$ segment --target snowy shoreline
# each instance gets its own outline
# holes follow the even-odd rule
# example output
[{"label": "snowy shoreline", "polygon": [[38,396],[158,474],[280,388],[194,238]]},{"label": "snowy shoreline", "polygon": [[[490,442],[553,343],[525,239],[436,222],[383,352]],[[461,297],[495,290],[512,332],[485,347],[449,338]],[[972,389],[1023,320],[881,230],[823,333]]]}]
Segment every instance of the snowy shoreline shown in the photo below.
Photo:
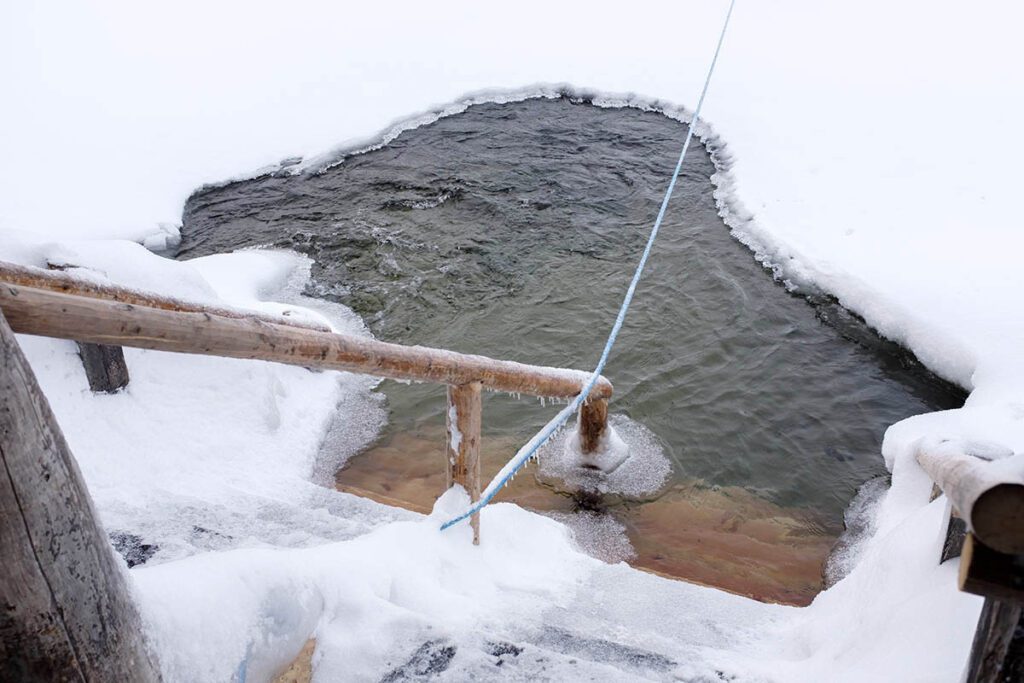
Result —
[{"label": "snowy shoreline", "polygon": [[[858,317],[882,338],[894,342],[927,370],[941,379],[968,392],[972,389],[973,367],[952,367],[946,362],[934,362],[937,355],[930,346],[920,344],[920,336],[894,320],[885,305],[876,306],[877,294],[865,295],[856,282],[843,282],[850,279],[823,272],[784,241],[772,235],[745,206],[738,190],[739,182],[734,173],[734,155],[729,145],[706,119],[697,122],[695,134],[707,151],[716,169],[711,179],[719,214],[737,240],[749,249],[753,258],[790,292],[803,295],[813,305],[811,298],[822,295],[834,298],[838,304]],[[685,106],[633,93],[618,93],[564,83],[545,84],[541,83],[512,89],[489,89],[468,93],[454,100],[393,121],[373,135],[339,144],[328,151],[305,158],[298,156],[288,157],[277,165],[265,166],[215,182],[207,182],[192,190],[186,201],[206,191],[269,176],[323,173],[350,158],[385,147],[403,133],[464,112],[473,105],[514,103],[532,99],[566,99],[572,102],[611,109],[628,108],[660,114],[689,126],[692,120],[692,111]]]},{"label": "snowy shoreline", "polygon": [[[288,663],[311,635],[316,635],[322,654],[317,670],[325,677],[354,656],[351,627],[341,627],[353,603],[361,604],[368,594],[347,595],[339,604],[324,597],[335,591],[331,573],[300,571],[332,556],[356,569],[375,553],[393,554],[391,539],[401,537],[432,555],[438,540],[468,563],[454,537],[436,536],[430,519],[402,522],[387,508],[324,489],[302,491],[299,506],[281,507],[281,489],[272,454],[264,452],[261,466],[247,454],[268,427],[303,462],[287,486],[324,478],[325,465],[311,462],[318,443],[337,399],[325,399],[308,418],[321,425],[312,430],[292,421],[298,398],[309,407],[308,380],[300,369],[274,369],[268,383],[263,364],[132,351],[128,362],[138,370],[124,397],[91,397],[79,387],[81,371],[69,342],[25,339],[26,350],[68,436],[106,524],[149,540],[160,538],[161,556],[133,570],[148,621],[170,679],[227,680],[242,668],[260,679]],[[744,632],[733,615],[744,614],[749,624],[767,618],[774,626],[736,640],[719,641],[700,657],[717,669],[753,674],[789,670],[786,680],[818,680],[833,651],[862,651],[868,631],[921,629],[922,618],[933,624],[931,634],[912,645],[930,651],[936,642],[947,642],[945,658],[933,658],[934,671],[957,671],[966,654],[979,600],[954,589],[955,562],[937,566],[926,538],[945,512],[941,501],[927,502],[930,485],[911,458],[920,437],[948,434],[951,423],[977,439],[976,422],[964,409],[908,419],[888,430],[883,450],[894,484],[861,524],[875,532],[863,535],[840,563],[849,573],[804,609],[763,605],[713,589],[640,575],[623,564],[616,565],[616,581],[632,580],[670,605],[682,599],[721,629]],[[286,284],[296,293],[309,276],[309,262],[295,270],[294,258],[258,250],[172,263],[125,242],[50,243],[13,235],[0,243],[3,257],[37,267],[53,260],[87,267],[92,276],[123,284],[275,311],[282,307],[264,300]],[[216,426],[205,416],[208,427],[189,438],[193,475],[178,482],[166,467],[186,456],[168,423],[168,385],[157,378],[174,365],[195,378],[219,392],[197,402],[197,385],[177,381],[179,421],[195,425],[214,404],[233,404],[245,390],[260,426],[246,434]],[[161,423],[172,431],[149,444],[162,443],[164,466],[147,468],[164,474],[149,494],[137,489],[142,478],[135,448],[125,443],[118,460],[110,462],[104,435],[123,429],[126,399],[154,418],[139,418],[138,426],[147,431]],[[718,168],[716,198],[736,235],[739,226],[755,234],[733,190],[729,151],[709,127],[700,127]],[[574,567],[581,577],[601,574],[597,562],[575,550],[564,530],[549,539],[554,572]],[[228,490],[204,484],[206,504],[189,503],[199,477],[219,482],[231,468],[222,458],[225,448],[243,456],[235,467],[248,477],[227,476]],[[468,634],[432,607],[416,618],[443,630],[466,651]],[[503,621],[497,632],[540,647],[521,627],[551,610],[538,602],[523,623]],[[929,595],[930,606],[891,614],[896,595]],[[489,534],[500,535],[511,513],[498,506],[483,517]],[[398,643],[359,655],[367,672],[375,671]],[[848,670],[851,681],[893,654],[877,648],[862,666]],[[271,596],[293,592],[300,575],[304,597],[299,612]],[[637,621],[626,641],[649,649],[653,634]],[[680,643],[670,639],[656,647],[669,661],[681,661]],[[413,581],[414,557],[390,582]],[[348,400],[346,416],[366,411],[366,400]],[[516,527],[534,523],[534,514],[515,512]],[[539,590],[539,584],[519,584],[519,600]],[[192,599],[167,589],[185,580]],[[352,447],[349,430],[343,427],[334,440]],[[399,634],[402,620],[373,628]],[[310,558],[296,564],[283,553],[310,553]],[[344,548],[358,537],[372,552]],[[203,631],[206,647],[195,648],[191,634]],[[319,516],[314,534],[295,532]],[[216,627],[215,613],[234,613],[233,618]],[[230,584],[245,575],[246,597]],[[214,429],[223,432],[233,447],[211,438]],[[589,599],[577,593],[578,609],[591,610]],[[481,667],[478,657],[470,655],[460,667]],[[822,632],[843,632],[844,639],[822,640]],[[335,373],[320,373],[316,381],[329,385]],[[879,570],[888,576],[886,587],[876,585]],[[516,566],[514,554],[495,561]],[[604,106],[621,106],[621,101],[605,97]],[[146,374],[159,381],[147,390]],[[268,555],[258,548],[285,548]],[[506,591],[517,579],[505,577]],[[295,437],[308,444],[296,450]],[[212,570],[215,582],[201,578]],[[329,155],[320,163],[339,163]]]},{"label": "snowy shoreline", "polygon": [[[317,639],[316,672],[324,681],[351,674],[378,676],[406,653],[437,639],[453,648],[452,676],[484,675],[496,665],[489,642],[513,642],[532,659],[506,663],[527,678],[553,667],[563,677],[672,679],[724,671],[731,675],[791,681],[858,680],[884,665],[888,670],[921,673],[920,660],[928,652],[927,672],[949,679],[963,662],[980,600],[955,590],[955,561],[938,566],[929,542],[946,512],[941,499],[928,504],[929,480],[897,461],[892,486],[866,526],[873,529],[846,558],[848,574],[804,609],[765,604],[710,588],[660,578],[620,565],[605,565],[578,551],[564,526],[505,503],[484,510],[484,544],[475,551],[464,528],[438,533],[438,521],[466,504],[456,491],[444,497],[426,519],[317,486],[315,456],[342,387],[354,378],[262,363],[129,350],[132,379],[127,390],[111,397],[90,395],[72,342],[23,337],[19,338],[66,433],[107,529],[134,533],[161,546],[161,555],[131,571],[147,625],[168,680],[265,680],[290,662],[309,638]],[[98,279],[272,312],[284,306],[264,299],[300,289],[309,276],[308,258],[256,249],[176,263],[148,253],[135,243],[102,242],[0,245],[4,257],[16,251],[33,266],[56,260],[81,266]],[[353,449],[352,416],[374,410],[356,384],[340,414],[348,418],[336,442]],[[919,639],[880,647],[868,634],[916,631]],[[857,663],[836,677],[834,659],[854,655]],[[609,648],[630,653],[626,659],[607,659]],[[637,612],[635,602],[641,594],[648,607]],[[335,311],[334,325],[351,314]],[[938,642],[946,643],[941,657],[933,653]],[[619,624],[611,641],[608,623]]]},{"label": "snowy shoreline", "polygon": [[[89,394],[73,343],[19,337],[76,456],[108,531],[135,527],[166,536],[166,562],[129,571],[168,680],[237,681],[266,679],[316,636],[315,676],[333,681],[353,672],[379,678],[428,642],[452,648],[448,678],[485,677],[499,669],[513,679],[829,681],[956,681],[963,669],[982,600],[956,590],[957,560],[938,565],[939,533],[948,512],[912,456],[925,439],[956,441],[967,451],[1024,453],[1024,329],[1017,159],[1024,155],[1021,5],[1003,2],[812,3],[782,0],[739,7],[708,99],[706,140],[721,172],[718,201],[737,237],[798,288],[813,282],[940,375],[971,391],[964,408],[916,416],[889,427],[881,450],[893,482],[869,516],[849,573],[804,609],[773,606],[595,561],[575,551],[562,525],[508,505],[484,510],[485,545],[474,553],[464,534],[438,535],[434,519],[417,517],[313,485],[317,443],[343,393],[369,418],[374,411],[351,378],[259,363],[130,351],[130,388],[112,397]],[[682,3],[675,6],[527,3],[500,15],[468,2],[441,12],[432,4],[306,7],[283,13],[277,5],[246,5],[246,30],[239,30],[238,8],[185,2],[155,10],[103,2],[67,6],[15,3],[1,26],[10,99],[0,131],[10,162],[0,173],[0,257],[37,267],[56,254],[116,283],[275,311],[263,269],[280,274],[287,264],[265,254],[231,254],[201,264],[168,262],[124,241],[69,242],[58,236],[70,233],[168,243],[157,222],[175,220],[187,193],[205,181],[379,128],[379,122],[480,87],[552,81],[598,84],[606,92],[644,91],[692,102],[724,4]],[[522,655],[494,656],[493,642],[515,642]],[[455,493],[440,501],[438,513],[464,504]]]}]

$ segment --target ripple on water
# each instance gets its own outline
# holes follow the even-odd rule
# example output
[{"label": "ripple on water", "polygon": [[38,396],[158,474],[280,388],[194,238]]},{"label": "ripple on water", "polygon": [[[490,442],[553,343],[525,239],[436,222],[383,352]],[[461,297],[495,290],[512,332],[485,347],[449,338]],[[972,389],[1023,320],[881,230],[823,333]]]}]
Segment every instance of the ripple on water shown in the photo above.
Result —
[{"label": "ripple on water", "polygon": [[[879,448],[885,427],[910,415],[961,406],[964,394],[942,383],[827,297],[799,298],[775,282],[721,221],[714,195],[714,164],[702,146],[692,147],[649,264],[606,372],[616,386],[611,411],[630,420],[616,425],[643,445],[643,455],[603,482],[610,514],[624,527],[639,566],[771,599],[805,603],[821,588],[822,562],[844,526],[844,512],[862,483],[885,474]],[[194,256],[266,244],[298,250],[315,259],[310,293],[350,307],[361,315],[378,338],[546,365],[589,369],[594,365],[655,215],[687,126],[651,110],[598,108],[580,100],[554,99],[470,106],[464,112],[403,133],[381,148],[351,157],[321,173],[270,176],[199,191],[186,202],[180,255]],[[339,475],[339,486],[392,503],[426,510],[443,489],[444,389],[436,386],[381,383],[390,415],[378,445],[351,459]],[[552,416],[551,407],[490,394],[484,398],[484,475],[487,479]],[[560,448],[541,460],[541,477],[520,477],[500,497],[537,509],[573,513],[577,501],[558,493],[551,467],[558,468]]]}]

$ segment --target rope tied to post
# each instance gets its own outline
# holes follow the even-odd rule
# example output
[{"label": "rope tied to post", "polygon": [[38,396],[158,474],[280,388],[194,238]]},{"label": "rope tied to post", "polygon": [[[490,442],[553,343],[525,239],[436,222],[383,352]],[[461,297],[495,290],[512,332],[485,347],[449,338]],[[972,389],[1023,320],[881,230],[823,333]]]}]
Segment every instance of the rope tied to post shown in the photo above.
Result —
[{"label": "rope tied to post", "polygon": [[481,494],[480,499],[474,503],[463,513],[444,523],[441,527],[442,531],[469,518],[485,507],[525,464],[536,457],[540,448],[568,419],[586,401],[601,375],[620,331],[664,218],[697,124],[721,50],[736,0],[731,0],[729,5],[707,74],[679,156],[655,221],[598,362],[579,394],[526,443],[517,452],[495,476]]}]

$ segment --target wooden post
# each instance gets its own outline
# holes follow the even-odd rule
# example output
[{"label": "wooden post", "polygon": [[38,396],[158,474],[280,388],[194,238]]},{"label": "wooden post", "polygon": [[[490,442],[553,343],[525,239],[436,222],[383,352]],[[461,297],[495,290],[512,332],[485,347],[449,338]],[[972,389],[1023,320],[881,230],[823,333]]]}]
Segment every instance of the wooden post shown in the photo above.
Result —
[{"label": "wooden post", "polygon": [[1019,632],[1024,631],[1021,605],[992,598],[986,598],[981,612],[970,655],[966,678],[966,683],[1001,683],[1005,681],[1020,681],[1024,672],[1024,659],[1019,651],[1022,645]]},{"label": "wooden post", "polygon": [[[481,491],[480,474],[480,451],[482,400],[482,386],[480,382],[471,382],[466,384],[448,387],[448,406],[446,423],[448,440],[446,449],[447,467],[447,487],[457,484],[462,485],[469,494],[472,501],[479,500]],[[471,517],[474,544],[479,545],[479,512]]]},{"label": "wooden post", "polygon": [[960,557],[967,533],[967,527],[965,521],[955,514],[951,513],[947,518],[947,524],[943,534],[944,541],[940,557],[940,564],[956,557]]},{"label": "wooden post", "polygon": [[608,402],[606,398],[590,397],[581,404],[578,419],[579,441],[581,452],[585,455],[593,453],[597,450],[607,429],[608,411]]},{"label": "wooden post", "polygon": [[97,681],[160,681],[160,675],[143,639],[140,619],[130,596],[125,572],[100,526],[80,473],[60,429],[5,318],[0,314],[0,495],[0,663],[0,681],[54,680]]},{"label": "wooden post", "polygon": [[1003,554],[986,546],[970,533],[965,536],[960,562],[959,585],[961,590],[983,596],[985,601],[973,642],[966,679],[967,683],[992,683],[1021,680],[1020,675],[1024,670],[1024,556]]},{"label": "wooden post", "polygon": [[565,446],[576,458],[576,466],[608,474],[616,470],[629,456],[628,452],[617,439],[613,442],[608,420],[608,398],[593,394],[579,406],[576,434],[570,435]]},{"label": "wooden post", "polygon": [[113,393],[126,386],[129,381],[129,375],[122,348],[119,346],[79,343],[79,351],[89,384],[90,390],[94,392]]},{"label": "wooden post", "polygon": [[[943,540],[940,555],[940,564],[960,556],[967,531],[966,522],[959,517],[956,510],[947,497],[946,501],[946,513],[944,523],[939,535]],[[931,499],[933,501],[943,494],[940,488],[933,484]]]},{"label": "wooden post", "polygon": [[1001,553],[985,545],[972,533],[968,533],[964,540],[959,567],[959,587],[963,591],[987,597],[991,597],[1024,604],[1024,554],[1009,554]]}]

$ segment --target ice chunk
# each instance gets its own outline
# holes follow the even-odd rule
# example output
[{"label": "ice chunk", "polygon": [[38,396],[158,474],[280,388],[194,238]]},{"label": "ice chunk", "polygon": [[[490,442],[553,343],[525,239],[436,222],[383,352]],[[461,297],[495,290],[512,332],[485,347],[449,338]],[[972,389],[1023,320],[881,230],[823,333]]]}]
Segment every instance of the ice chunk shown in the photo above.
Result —
[{"label": "ice chunk", "polygon": [[672,469],[664,447],[656,435],[641,424],[621,415],[611,415],[608,426],[615,429],[610,452],[621,455],[624,450],[629,454],[610,473],[582,466],[578,451],[569,445],[576,436],[575,428],[570,427],[562,430],[540,449],[538,475],[541,480],[569,489],[619,495],[629,498],[644,498],[657,493],[664,485]]}]

